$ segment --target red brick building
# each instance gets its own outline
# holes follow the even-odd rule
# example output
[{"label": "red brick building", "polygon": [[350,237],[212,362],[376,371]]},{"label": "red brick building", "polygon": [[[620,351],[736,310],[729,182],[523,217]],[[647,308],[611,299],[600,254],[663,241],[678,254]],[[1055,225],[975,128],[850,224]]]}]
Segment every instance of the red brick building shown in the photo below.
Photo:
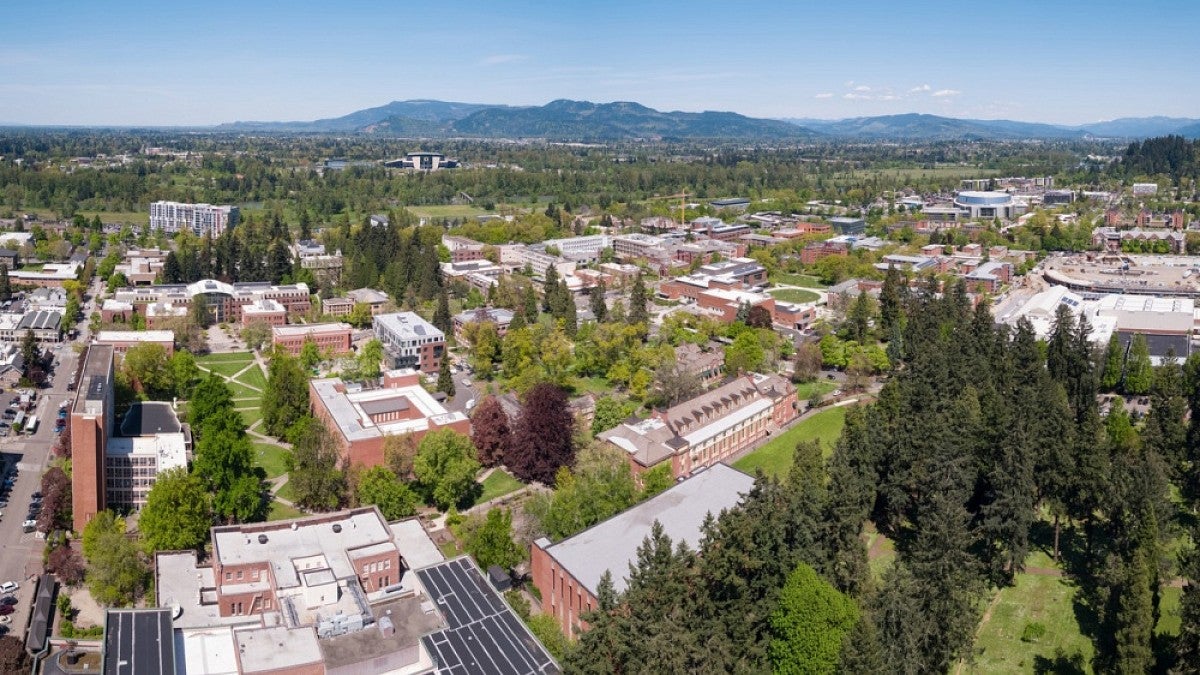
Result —
[{"label": "red brick building", "polygon": [[633,418],[618,426],[600,434],[600,439],[627,454],[632,471],[638,475],[669,461],[673,477],[679,478],[726,460],[783,427],[797,415],[796,388],[787,380],[777,375],[751,373],[732,379],[720,387],[663,411],[656,411],[650,418],[643,420]]},{"label": "red brick building", "polygon": [[347,383],[338,378],[310,379],[310,404],[313,414],[325,424],[341,447],[343,457],[352,465],[370,467],[384,464],[384,444],[387,436],[410,434],[416,441],[430,431],[447,428],[465,435],[470,433],[470,422],[464,413],[449,411],[421,386],[419,373],[410,371],[391,371],[383,376],[382,387],[367,387],[357,383]]},{"label": "red brick building", "polygon": [[272,327],[272,345],[281,346],[294,356],[299,355],[305,342],[313,341],[321,352],[335,355],[347,353],[352,350],[352,340],[353,328],[347,323],[323,323]]},{"label": "red brick building", "polygon": [[723,510],[735,507],[753,487],[754,478],[723,464],[717,464],[677,484],[660,494],[563,541],[552,543],[544,537],[535,541],[531,551],[531,577],[540,595],[542,612],[555,618],[566,635],[574,639],[587,627],[580,617],[597,607],[598,586],[605,572],[610,573],[615,588],[619,593],[625,590],[629,565],[636,560],[638,548],[650,532],[651,525],[658,521],[672,541],[686,543],[693,551],[698,548],[703,533],[702,526],[709,514],[715,517]]}]

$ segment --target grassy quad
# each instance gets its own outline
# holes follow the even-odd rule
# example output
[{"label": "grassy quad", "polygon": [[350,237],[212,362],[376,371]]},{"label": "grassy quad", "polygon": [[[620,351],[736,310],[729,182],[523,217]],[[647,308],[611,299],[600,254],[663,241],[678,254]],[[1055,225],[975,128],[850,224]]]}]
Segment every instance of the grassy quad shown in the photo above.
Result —
[{"label": "grassy quad", "polygon": [[286,473],[287,467],[288,451],[281,447],[268,443],[254,443],[256,464],[264,469],[269,480],[275,478]]},{"label": "grassy quad", "polygon": [[816,277],[810,275],[779,272],[769,275],[769,280],[774,284],[794,286],[809,288],[824,289],[825,285],[820,282]]},{"label": "grassy quad", "polygon": [[780,301],[794,303],[809,303],[817,301],[820,296],[815,292],[798,288],[794,289],[779,289],[767,291],[771,296]]},{"label": "grassy quad", "polygon": [[831,453],[833,444],[840,435],[845,422],[845,407],[835,407],[818,412],[779,435],[761,447],[735,462],[734,467],[752,475],[760,468],[768,475],[783,478],[787,473],[791,465],[795,448],[799,442],[814,439],[820,441],[827,457]]}]

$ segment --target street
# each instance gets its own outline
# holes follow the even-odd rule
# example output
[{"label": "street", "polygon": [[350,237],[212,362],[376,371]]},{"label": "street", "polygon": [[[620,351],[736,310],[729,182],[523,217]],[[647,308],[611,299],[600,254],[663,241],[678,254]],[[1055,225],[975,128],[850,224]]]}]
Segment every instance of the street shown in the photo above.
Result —
[{"label": "street", "polygon": [[[9,503],[0,519],[0,582],[15,581],[21,585],[16,595],[19,601],[8,628],[10,633],[23,638],[34,589],[33,579],[42,572],[42,555],[44,541],[37,532],[23,533],[22,529],[32,494],[40,489],[41,476],[49,464],[51,446],[55,442],[54,421],[61,402],[74,400],[74,393],[66,390],[75,375],[79,358],[70,342],[62,342],[56,354],[59,363],[53,369],[53,386],[38,390],[38,400],[30,414],[38,416],[39,424],[34,435],[14,434],[0,439],[0,453],[8,466],[15,465],[18,471],[15,483],[7,498]],[[0,396],[0,401],[4,406],[15,395],[12,390],[5,390]],[[86,328],[81,328],[80,342],[88,340]]]}]

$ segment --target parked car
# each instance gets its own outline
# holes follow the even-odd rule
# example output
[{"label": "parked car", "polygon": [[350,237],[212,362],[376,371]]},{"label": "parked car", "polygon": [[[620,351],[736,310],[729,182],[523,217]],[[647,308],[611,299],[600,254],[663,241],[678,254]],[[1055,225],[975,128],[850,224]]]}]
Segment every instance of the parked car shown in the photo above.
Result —
[{"label": "parked car", "polygon": [[43,494],[39,491],[35,491],[31,496],[32,499],[39,500],[39,501],[43,498]]},{"label": "parked car", "polygon": [[0,598],[0,604],[11,605],[15,605],[18,601],[16,597],[12,595],[6,595]]},{"label": "parked car", "polygon": [[9,594],[13,593],[19,589],[19,584],[15,581],[7,581],[0,585],[0,593]]},{"label": "parked car", "polygon": [[10,605],[0,605],[0,616],[6,616],[15,612],[14,606]]},{"label": "parked car", "polygon": [[36,520],[32,519],[28,519],[22,523],[22,528],[23,532],[28,533],[33,532],[36,528],[37,524]]}]

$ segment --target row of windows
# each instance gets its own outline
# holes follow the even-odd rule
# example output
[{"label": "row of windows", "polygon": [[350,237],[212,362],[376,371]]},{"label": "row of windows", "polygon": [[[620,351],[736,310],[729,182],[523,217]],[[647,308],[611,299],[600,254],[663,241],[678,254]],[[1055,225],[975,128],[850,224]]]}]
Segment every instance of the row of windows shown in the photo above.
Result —
[{"label": "row of windows", "polygon": [[380,561],[363,565],[363,574],[371,574],[379,571],[390,570],[392,566],[390,558],[386,560]]},{"label": "row of windows", "polygon": [[[260,570],[254,568],[251,572],[251,581],[258,581],[260,576]],[[226,583],[233,581],[233,573],[227,570],[224,575]],[[237,581],[245,581],[244,570],[239,570],[236,574]]]}]

